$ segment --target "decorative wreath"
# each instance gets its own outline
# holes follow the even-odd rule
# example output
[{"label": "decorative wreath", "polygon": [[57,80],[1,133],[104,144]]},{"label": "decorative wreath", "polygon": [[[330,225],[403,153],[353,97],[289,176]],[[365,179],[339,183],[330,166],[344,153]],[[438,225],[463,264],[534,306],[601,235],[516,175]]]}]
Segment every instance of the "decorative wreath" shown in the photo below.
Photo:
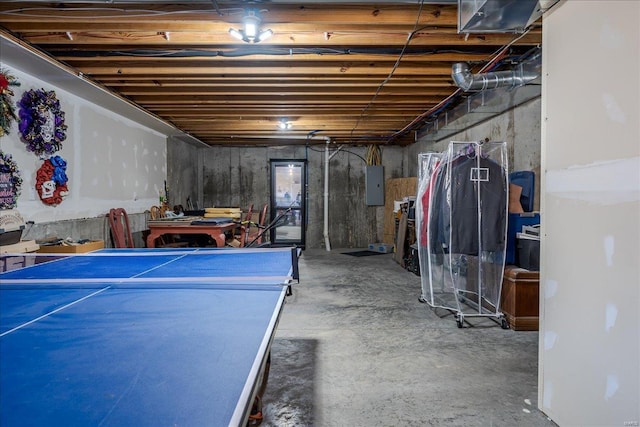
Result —
[{"label": "decorative wreath", "polygon": [[62,143],[66,138],[65,114],[60,108],[60,103],[54,91],[30,90],[24,93],[19,105],[21,109],[19,113],[20,118],[19,129],[23,140],[27,146],[27,150],[33,152],[38,156],[51,155],[60,149]]},{"label": "decorative wreath", "polygon": [[0,209],[11,209],[16,206],[18,197],[19,197],[22,183],[22,179],[16,163],[13,160],[11,154],[6,154],[0,149]]},{"label": "decorative wreath", "polygon": [[36,174],[36,189],[42,202],[54,206],[60,204],[65,196],[69,193],[67,185],[68,178],[66,174],[67,163],[61,156],[54,156],[44,161]]},{"label": "decorative wreath", "polygon": [[11,86],[20,86],[20,83],[12,76],[4,70],[0,70],[0,137],[5,134],[9,134],[10,127],[13,120],[18,120],[15,114],[15,110],[11,98],[14,94],[10,87]]}]

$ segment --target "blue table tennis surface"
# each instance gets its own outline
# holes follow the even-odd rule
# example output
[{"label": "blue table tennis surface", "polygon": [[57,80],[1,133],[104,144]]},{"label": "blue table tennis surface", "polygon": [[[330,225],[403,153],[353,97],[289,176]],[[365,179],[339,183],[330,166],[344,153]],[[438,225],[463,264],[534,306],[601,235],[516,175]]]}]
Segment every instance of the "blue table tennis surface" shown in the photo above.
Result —
[{"label": "blue table tennis surface", "polygon": [[94,255],[67,257],[0,274],[0,426],[213,426],[242,425],[246,419],[293,273],[291,248],[278,249],[144,250],[103,250]]}]

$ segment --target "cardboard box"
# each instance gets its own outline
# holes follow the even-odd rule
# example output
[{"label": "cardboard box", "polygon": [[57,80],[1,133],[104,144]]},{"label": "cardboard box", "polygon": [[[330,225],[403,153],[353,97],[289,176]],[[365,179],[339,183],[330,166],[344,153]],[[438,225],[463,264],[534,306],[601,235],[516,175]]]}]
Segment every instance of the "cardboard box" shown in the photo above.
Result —
[{"label": "cardboard box", "polygon": [[10,245],[0,245],[0,253],[17,253],[34,252],[38,250],[39,246],[34,240],[30,240],[26,241],[24,240],[17,243]]},{"label": "cardboard box", "polygon": [[95,240],[82,244],[70,245],[72,244],[64,245],[41,245],[38,251],[40,253],[85,253],[104,248],[104,240]]}]

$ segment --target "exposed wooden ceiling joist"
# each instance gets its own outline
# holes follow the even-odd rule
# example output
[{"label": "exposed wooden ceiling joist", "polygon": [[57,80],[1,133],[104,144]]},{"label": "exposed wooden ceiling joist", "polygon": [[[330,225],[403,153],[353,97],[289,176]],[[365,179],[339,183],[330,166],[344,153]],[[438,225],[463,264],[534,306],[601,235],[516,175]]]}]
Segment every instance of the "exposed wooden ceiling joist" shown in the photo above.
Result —
[{"label": "exposed wooden ceiling joist", "polygon": [[[458,34],[457,29],[457,6],[455,2],[444,0],[440,3],[387,1],[372,5],[357,1],[305,2],[286,1],[232,2],[220,0],[215,2],[195,1],[171,2],[143,0],[136,2],[128,0],[110,3],[90,1],[82,2],[9,1],[0,4],[0,27],[83,76],[146,110],[208,145],[279,145],[282,139],[290,143],[309,143],[308,133],[316,131],[340,144],[409,144],[415,141],[413,132],[430,112],[457,91],[451,79],[451,67],[454,62],[468,62],[477,70],[489,64],[507,65],[541,42],[541,28],[536,24],[524,34]],[[259,44],[247,44],[228,35],[229,27],[240,28],[244,10],[249,7],[259,9],[263,27],[274,30],[274,37]],[[282,118],[292,124],[292,130],[280,131],[276,126]]]}]

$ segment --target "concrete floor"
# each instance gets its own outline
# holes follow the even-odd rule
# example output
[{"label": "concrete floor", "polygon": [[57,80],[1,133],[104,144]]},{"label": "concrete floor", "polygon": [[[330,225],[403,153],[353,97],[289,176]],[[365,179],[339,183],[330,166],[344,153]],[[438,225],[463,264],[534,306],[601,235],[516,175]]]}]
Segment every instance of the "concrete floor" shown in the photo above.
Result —
[{"label": "concrete floor", "polygon": [[349,256],[341,252],[355,251],[334,249],[330,252],[323,250],[305,250],[300,260],[301,280],[287,300],[272,348],[272,365],[263,404],[264,426],[526,426],[556,426],[537,407],[537,332],[503,330],[493,319],[469,318],[471,325],[459,330],[453,316],[445,311],[439,313],[420,301],[420,278],[400,267],[389,254],[364,257]]}]

